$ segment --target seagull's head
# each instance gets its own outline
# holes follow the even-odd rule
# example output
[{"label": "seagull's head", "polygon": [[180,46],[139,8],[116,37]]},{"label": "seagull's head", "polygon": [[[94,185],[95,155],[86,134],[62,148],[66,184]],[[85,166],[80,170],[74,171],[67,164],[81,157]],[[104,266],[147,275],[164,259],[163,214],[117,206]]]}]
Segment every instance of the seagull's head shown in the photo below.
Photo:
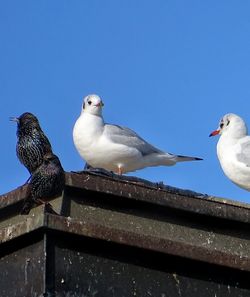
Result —
[{"label": "seagull's head", "polygon": [[214,136],[219,134],[222,135],[228,135],[231,137],[236,138],[240,138],[246,135],[247,135],[247,127],[244,121],[241,117],[237,115],[232,113],[227,113],[229,114],[224,115],[221,120],[220,120],[218,129],[212,132],[209,136]]},{"label": "seagull's head", "polygon": [[102,111],[102,106],[103,108],[104,104],[99,96],[94,94],[91,94],[86,96],[83,101],[82,112],[85,112],[96,115],[101,115]]}]

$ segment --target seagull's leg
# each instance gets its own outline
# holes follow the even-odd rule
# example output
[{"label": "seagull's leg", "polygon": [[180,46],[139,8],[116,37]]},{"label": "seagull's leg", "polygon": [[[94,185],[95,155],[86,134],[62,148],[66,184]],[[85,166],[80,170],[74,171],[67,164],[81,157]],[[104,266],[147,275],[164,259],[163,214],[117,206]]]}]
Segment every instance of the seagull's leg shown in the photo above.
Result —
[{"label": "seagull's leg", "polygon": [[118,175],[122,176],[121,175],[123,174],[123,170],[121,169],[123,169],[121,165],[118,165]]}]

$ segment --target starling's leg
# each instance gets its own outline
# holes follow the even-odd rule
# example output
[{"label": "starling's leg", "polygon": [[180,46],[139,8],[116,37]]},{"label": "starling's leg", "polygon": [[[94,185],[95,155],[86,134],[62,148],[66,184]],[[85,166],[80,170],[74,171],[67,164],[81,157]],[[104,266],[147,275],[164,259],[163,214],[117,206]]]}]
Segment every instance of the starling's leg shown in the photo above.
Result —
[{"label": "starling's leg", "polygon": [[54,212],[53,208],[49,202],[44,202],[43,200],[39,199],[34,200],[29,198],[30,199],[26,199],[20,213],[22,215],[28,215],[31,209],[34,205],[34,204],[39,205],[44,204],[45,206],[45,211],[52,214],[56,215],[60,215],[55,211]]},{"label": "starling's leg", "polygon": [[30,176],[25,183],[25,184],[29,183],[30,180],[32,176],[31,174]]},{"label": "starling's leg", "polygon": [[28,198],[27,198],[24,202],[23,206],[20,212],[21,215],[25,215],[29,214],[30,211],[34,204],[34,202],[30,197]]},{"label": "starling's leg", "polygon": [[30,176],[23,185],[20,186],[22,187],[28,184],[32,176],[30,174]]}]

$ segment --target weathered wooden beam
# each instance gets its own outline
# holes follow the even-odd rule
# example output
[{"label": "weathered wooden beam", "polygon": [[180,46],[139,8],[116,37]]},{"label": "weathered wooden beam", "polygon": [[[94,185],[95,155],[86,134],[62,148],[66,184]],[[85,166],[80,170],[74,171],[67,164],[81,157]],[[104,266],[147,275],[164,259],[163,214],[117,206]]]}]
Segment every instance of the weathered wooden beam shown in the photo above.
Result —
[{"label": "weathered wooden beam", "polygon": [[[166,186],[131,177],[105,176],[88,172],[78,173],[67,173],[66,188],[63,196],[50,201],[51,205],[60,215],[54,215],[48,212],[46,207],[41,205],[32,209],[29,215],[23,217],[19,213],[26,196],[26,185],[4,195],[0,196],[0,272],[4,266],[11,271],[14,259],[13,254],[20,255],[19,261],[25,266],[30,265],[35,269],[33,264],[24,264],[28,257],[21,256],[32,251],[39,245],[37,258],[42,259],[43,278],[43,285],[40,289],[41,292],[55,292],[58,284],[54,276],[64,272],[56,270],[57,257],[55,251],[67,250],[69,255],[76,260],[75,268],[70,265],[72,272],[78,269],[84,274],[88,273],[80,266],[80,261],[77,257],[83,253],[91,267],[91,257],[97,261],[99,252],[102,259],[106,257],[110,258],[110,251],[121,249],[126,255],[115,255],[118,272],[122,275],[118,268],[122,269],[126,266],[126,276],[129,283],[129,270],[135,265],[143,266],[142,262],[136,265],[137,259],[133,255],[140,258],[140,254],[157,259],[156,268],[150,259],[146,261],[147,271],[153,278],[152,269],[164,271],[159,280],[164,276],[169,278],[169,273],[174,274],[173,269],[177,271],[175,283],[179,285],[179,290],[168,295],[151,295],[152,296],[183,296],[176,294],[188,292],[182,285],[194,282],[199,288],[200,296],[216,296],[210,293],[225,294],[219,296],[248,296],[250,292],[250,286],[244,279],[248,279],[250,275],[250,205]],[[222,282],[230,287],[234,294],[226,294],[225,287],[214,286],[214,282],[218,284]],[[135,296],[130,292],[119,295],[124,290],[120,288],[112,296]],[[138,283],[146,285],[143,274],[136,277]],[[205,283],[211,290],[209,295],[202,291],[202,287]],[[93,243],[95,256],[88,256],[89,248]],[[204,269],[211,269],[211,275],[204,270],[197,276],[197,270]],[[217,275],[216,271],[223,271],[225,277]],[[187,274],[189,281],[184,281],[182,274]],[[165,285],[162,284],[162,294],[166,294]],[[151,290],[152,294],[159,294],[159,290]],[[25,291],[30,292],[29,281]],[[122,286],[121,280],[116,278],[117,282]],[[103,295],[96,296],[109,296],[108,291]],[[82,289],[78,292],[84,292],[84,288],[79,285]],[[93,280],[89,274],[89,282]],[[88,245],[88,251],[83,250]],[[48,267],[54,273],[48,272]],[[209,283],[209,277],[214,280]],[[80,296],[95,296],[86,294]],[[41,253],[41,246],[45,247]],[[152,278],[149,282],[156,282]],[[164,259],[169,262],[164,264]],[[4,273],[2,280],[6,278]],[[124,261],[130,262],[125,265]],[[98,269],[102,271],[101,265]],[[169,264],[172,268],[167,268]]]}]

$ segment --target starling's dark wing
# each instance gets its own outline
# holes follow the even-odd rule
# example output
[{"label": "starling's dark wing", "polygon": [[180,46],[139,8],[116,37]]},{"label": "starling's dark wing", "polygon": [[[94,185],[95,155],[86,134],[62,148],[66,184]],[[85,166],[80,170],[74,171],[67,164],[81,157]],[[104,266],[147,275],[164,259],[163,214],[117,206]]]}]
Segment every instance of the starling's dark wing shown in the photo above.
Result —
[{"label": "starling's dark wing", "polygon": [[40,133],[42,136],[40,140],[42,145],[44,147],[44,151],[47,152],[45,153],[52,152],[52,147],[47,137],[43,132],[44,131],[40,131]]},{"label": "starling's dark wing", "polygon": [[47,203],[47,199],[55,197],[61,195],[65,185],[65,174],[58,157],[51,153],[45,155],[43,159],[43,163],[32,173],[31,178],[29,184],[29,194],[24,204],[21,214],[28,214],[30,210],[34,204]]},{"label": "starling's dark wing", "polygon": [[132,147],[138,150],[143,156],[155,153],[160,153],[160,154],[164,153],[164,152],[158,149],[147,142],[131,129],[117,125],[105,124],[104,132],[105,136],[109,138],[112,142],[128,146],[128,147]]},{"label": "starling's dark wing", "polygon": [[44,161],[37,169],[32,176],[30,181],[31,187],[31,194],[34,199],[41,198],[41,199],[45,198],[49,198],[53,197],[58,196],[62,193],[65,183],[65,174],[60,162],[57,156],[51,153],[44,155]]},{"label": "starling's dark wing", "polygon": [[52,148],[50,143],[48,139],[44,134],[43,132],[37,131],[32,134],[28,135],[28,134],[24,137],[20,137],[18,141],[17,146],[16,152],[19,159],[22,164],[28,169],[30,173],[32,173],[40,166],[43,161],[43,156],[47,153],[52,152]]}]

